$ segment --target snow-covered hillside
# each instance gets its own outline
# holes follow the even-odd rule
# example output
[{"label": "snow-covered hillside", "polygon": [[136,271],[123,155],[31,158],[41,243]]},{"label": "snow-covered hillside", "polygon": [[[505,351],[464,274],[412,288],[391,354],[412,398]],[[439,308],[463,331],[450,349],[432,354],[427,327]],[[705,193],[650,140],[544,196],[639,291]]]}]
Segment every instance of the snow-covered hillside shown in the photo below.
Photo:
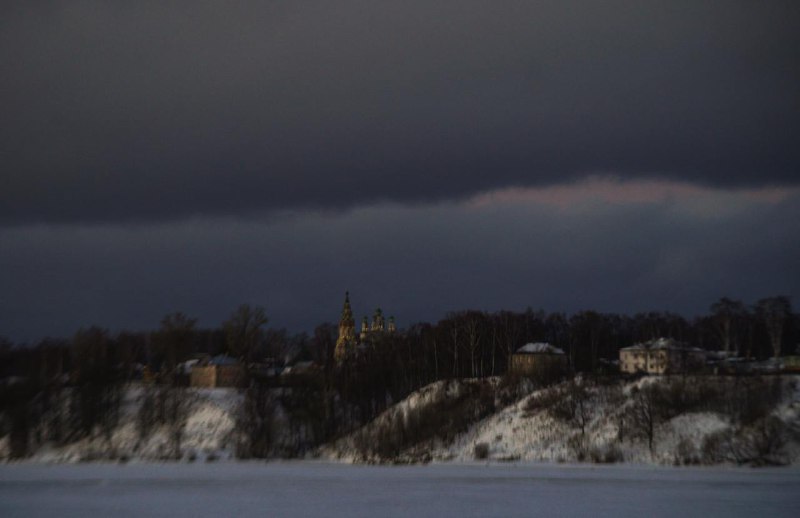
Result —
[{"label": "snow-covered hillside", "polygon": [[[578,379],[535,391],[529,382],[495,378],[439,381],[416,391],[361,428],[318,448],[311,456],[334,461],[392,463],[466,461],[625,462],[652,464],[736,463],[757,464],[800,464],[800,376],[778,376],[761,378],[671,378],[647,377],[631,382]],[[99,431],[90,437],[59,446],[55,442],[34,443],[30,459],[39,462],[75,462],[91,460],[213,460],[234,458],[243,436],[237,428],[244,396],[234,389],[180,389],[180,416],[172,425],[150,418],[151,426],[143,432],[142,419],[154,402],[152,389],[132,385],[124,391],[119,421],[106,435]],[[277,389],[271,397],[268,456],[304,455],[298,445],[306,433],[292,421],[280,396],[284,394]],[[0,459],[9,457],[9,437],[0,438]]]},{"label": "snow-covered hillside", "polygon": [[[419,418],[418,413],[428,409],[435,409],[446,403],[454,402],[464,397],[470,390],[480,386],[482,382],[474,381],[466,381],[446,380],[433,383],[422,388],[386,410],[371,422],[357,431],[319,449],[319,455],[328,459],[354,462],[374,460],[385,460],[376,452],[371,451],[370,446],[375,443],[379,436],[385,437],[387,433],[394,433],[415,425],[414,421]],[[487,383],[497,384],[495,380]],[[401,452],[392,452],[393,455]],[[427,444],[420,447],[427,447]]]},{"label": "snow-covered hillside", "polygon": [[[461,399],[469,385],[462,382],[438,382],[418,391],[385,412],[366,427],[322,449],[321,453],[324,458],[357,461],[471,461],[476,459],[571,462],[579,461],[672,464],[678,463],[757,462],[756,456],[763,454],[762,462],[800,463],[800,377],[789,376],[771,380],[782,385],[781,400],[765,418],[745,426],[724,412],[706,411],[689,411],[653,420],[653,449],[632,414],[638,402],[636,394],[644,394],[648,386],[669,390],[675,379],[652,377],[628,383],[596,384],[578,380],[584,406],[566,417],[555,409],[572,395],[569,383],[531,393],[470,424],[467,429],[444,439],[441,434],[421,436],[419,442],[409,441],[391,457],[375,445],[391,434],[391,430],[401,430],[401,435],[408,436],[410,415],[426,415],[425,407],[446,408],[441,403]],[[730,380],[712,380],[707,383],[736,383]],[[761,452],[763,447],[774,448],[772,452]],[[682,380],[691,387],[693,380]]]},{"label": "snow-covered hillside", "polygon": [[[235,429],[236,413],[243,397],[234,389],[185,389],[179,429],[180,434],[176,437],[175,428],[167,425],[154,425],[147,434],[142,434],[137,420],[141,418],[140,408],[153,403],[146,399],[146,389],[138,385],[131,385],[123,393],[119,423],[108,437],[99,433],[81,440],[58,446],[48,443],[42,444],[32,452],[31,460],[41,462],[74,462],[90,460],[118,460],[218,459],[231,458],[235,451]],[[0,441],[0,457],[7,457],[8,437]]]}]

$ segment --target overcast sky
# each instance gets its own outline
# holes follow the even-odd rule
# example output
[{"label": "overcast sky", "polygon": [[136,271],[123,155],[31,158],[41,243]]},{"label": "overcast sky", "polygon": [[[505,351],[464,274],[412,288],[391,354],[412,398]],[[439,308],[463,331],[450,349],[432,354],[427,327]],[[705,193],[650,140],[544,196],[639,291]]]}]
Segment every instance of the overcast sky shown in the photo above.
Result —
[{"label": "overcast sky", "polygon": [[5,2],[0,5],[0,334],[15,340],[35,340],[46,335],[68,336],[81,326],[96,324],[116,330],[153,328],[166,312],[180,310],[199,318],[202,326],[216,326],[241,302],[263,305],[275,326],[300,331],[338,318],[344,291],[350,289],[356,314],[367,314],[378,304],[403,327],[416,320],[436,320],[455,308],[623,311],[670,310],[692,316],[723,295],[751,301],[772,294],[800,296],[800,6],[797,2],[577,2],[377,1],[301,2],[142,1],[121,3],[77,0],[70,2]]}]

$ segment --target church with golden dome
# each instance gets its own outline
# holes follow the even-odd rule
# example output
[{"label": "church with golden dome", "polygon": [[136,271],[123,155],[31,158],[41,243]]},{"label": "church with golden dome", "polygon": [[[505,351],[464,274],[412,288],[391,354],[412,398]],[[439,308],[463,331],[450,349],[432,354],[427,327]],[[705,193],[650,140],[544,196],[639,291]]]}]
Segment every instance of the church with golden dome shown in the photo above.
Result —
[{"label": "church with golden dome", "polygon": [[354,318],[348,292],[346,292],[345,299],[339,324],[339,333],[334,352],[334,358],[336,362],[341,362],[356,351],[359,345],[368,343],[373,339],[384,333],[396,333],[395,317],[391,316],[386,320],[381,309],[377,307],[370,322],[366,315],[362,320],[360,333],[357,338]]}]

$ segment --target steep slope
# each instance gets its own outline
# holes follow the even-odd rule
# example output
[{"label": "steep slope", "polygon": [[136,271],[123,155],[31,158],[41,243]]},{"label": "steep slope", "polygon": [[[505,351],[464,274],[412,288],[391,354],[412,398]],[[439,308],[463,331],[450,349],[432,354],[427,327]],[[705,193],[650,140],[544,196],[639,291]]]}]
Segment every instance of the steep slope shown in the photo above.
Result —
[{"label": "steep slope", "polygon": [[[497,393],[499,380],[486,381],[476,391],[476,382],[438,382],[418,391],[385,412],[362,429],[321,449],[323,457],[353,461],[403,462],[414,461],[471,461],[477,459],[571,462],[580,461],[653,463],[658,464],[721,463],[776,464],[800,462],[800,376],[785,376],[762,380],[745,380],[714,378],[644,378],[634,382],[599,384],[580,379],[531,393],[521,390],[516,400],[503,407]],[[460,419],[452,419],[453,412],[467,413]],[[651,413],[650,428],[643,416]]]},{"label": "steep slope", "polygon": [[324,458],[357,462],[416,462],[430,460],[432,451],[454,440],[458,434],[468,430],[472,424],[492,414],[498,408],[517,398],[521,393],[530,391],[529,383],[505,384],[498,378],[480,380],[472,379],[439,381],[422,388],[390,408],[362,428],[320,449],[318,453]]},{"label": "steep slope", "polygon": [[[148,397],[148,389],[133,385],[123,391],[119,422],[108,436],[99,433],[64,445],[42,444],[32,454],[30,460],[41,462],[75,462],[93,460],[163,460],[232,458],[235,448],[234,432],[236,411],[241,402],[241,395],[234,389],[188,389],[174,393],[182,398],[177,403],[177,417],[175,426],[153,422],[145,434],[141,432],[142,408],[149,409],[155,405]],[[0,458],[7,456],[7,446],[0,443]]]}]

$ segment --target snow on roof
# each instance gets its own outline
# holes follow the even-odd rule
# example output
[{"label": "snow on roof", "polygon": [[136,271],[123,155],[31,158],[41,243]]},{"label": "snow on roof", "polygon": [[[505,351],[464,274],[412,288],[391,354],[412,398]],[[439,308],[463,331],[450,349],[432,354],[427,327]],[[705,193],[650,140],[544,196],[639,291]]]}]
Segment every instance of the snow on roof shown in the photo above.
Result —
[{"label": "snow on roof", "polygon": [[517,349],[516,353],[531,354],[558,354],[563,355],[564,351],[551,345],[547,343],[529,343]]},{"label": "snow on roof", "polygon": [[630,351],[641,350],[658,350],[663,349],[674,350],[678,349],[681,350],[702,351],[700,348],[690,347],[684,343],[671,338],[667,338],[661,337],[661,338],[650,340],[646,342],[639,343],[632,346],[621,349]]},{"label": "snow on roof", "polygon": [[210,365],[216,365],[220,366],[227,365],[234,365],[239,363],[238,360],[230,356],[224,355],[219,355],[210,359],[209,362]]},{"label": "snow on roof", "polygon": [[723,360],[735,358],[737,355],[735,351],[713,350],[710,351],[706,351],[707,358],[711,360]]},{"label": "snow on roof", "polygon": [[300,373],[307,372],[315,367],[315,363],[312,361],[301,361],[294,364],[283,369],[283,374],[296,374]]},{"label": "snow on roof", "polygon": [[180,373],[185,374],[189,374],[194,366],[199,363],[199,359],[191,359],[178,364],[177,369]]}]

